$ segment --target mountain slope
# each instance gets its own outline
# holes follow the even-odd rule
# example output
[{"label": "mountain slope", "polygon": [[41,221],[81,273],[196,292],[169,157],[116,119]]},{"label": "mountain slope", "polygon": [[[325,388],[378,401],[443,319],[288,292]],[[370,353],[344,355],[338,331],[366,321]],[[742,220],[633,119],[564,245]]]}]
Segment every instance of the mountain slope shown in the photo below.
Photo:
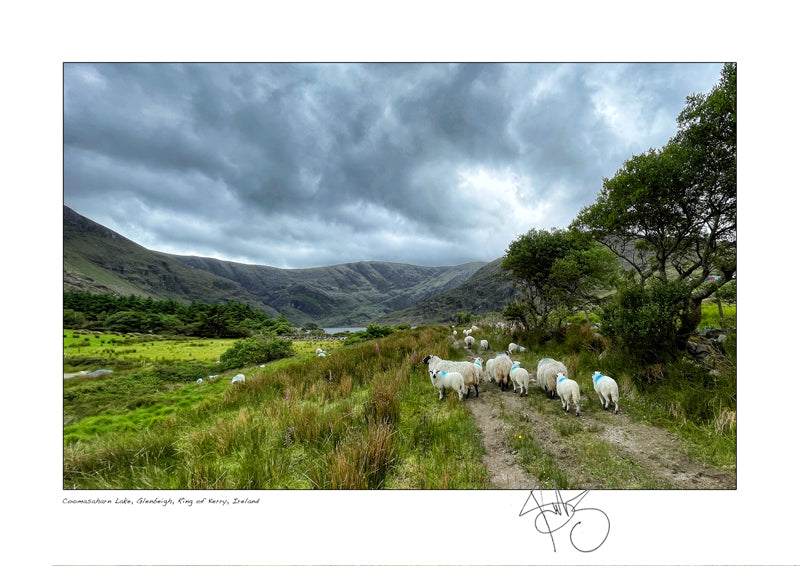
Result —
[{"label": "mountain slope", "polygon": [[413,307],[387,314],[375,320],[377,324],[393,325],[405,322],[414,325],[445,323],[453,322],[455,313],[463,312],[475,315],[481,315],[491,312],[501,312],[507,304],[513,300],[515,291],[511,283],[500,278],[502,258],[499,258],[485,265],[463,284],[424,300]]},{"label": "mountain slope", "polygon": [[281,269],[265,266],[249,265],[207,258],[174,255],[149,250],[100,225],[64,206],[64,289],[148,296],[158,299],[172,299],[186,303],[196,300],[214,303],[231,300],[243,302],[274,316],[282,313],[297,326],[311,321],[323,326],[360,325],[394,310],[407,308],[436,294],[462,284],[485,264],[478,262],[456,266],[432,267],[383,262],[362,262],[307,269]]}]

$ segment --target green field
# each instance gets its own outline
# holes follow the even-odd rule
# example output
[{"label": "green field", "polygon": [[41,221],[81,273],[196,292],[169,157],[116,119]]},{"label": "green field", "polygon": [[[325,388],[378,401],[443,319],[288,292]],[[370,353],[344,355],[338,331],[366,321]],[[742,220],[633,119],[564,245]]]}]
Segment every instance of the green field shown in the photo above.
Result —
[{"label": "green field", "polygon": [[[194,360],[212,362],[219,360],[220,355],[233,346],[237,339],[223,339],[178,337],[165,338],[151,335],[121,334],[111,334],[81,330],[77,331],[66,329],[63,334],[65,359],[74,358],[94,358],[99,360],[104,359],[110,362],[117,360],[133,360],[146,362],[167,361],[183,361]],[[331,352],[341,346],[343,341],[309,340],[295,340],[292,346],[299,356],[315,353],[317,347]],[[64,373],[76,371],[74,367],[65,364]]]}]

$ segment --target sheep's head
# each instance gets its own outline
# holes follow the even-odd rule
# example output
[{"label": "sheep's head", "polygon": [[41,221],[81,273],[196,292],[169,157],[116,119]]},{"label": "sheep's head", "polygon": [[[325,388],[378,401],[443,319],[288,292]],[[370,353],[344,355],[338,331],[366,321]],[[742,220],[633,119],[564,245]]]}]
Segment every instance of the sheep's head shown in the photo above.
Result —
[{"label": "sheep's head", "polygon": [[433,355],[428,355],[423,359],[423,363],[428,364]]},{"label": "sheep's head", "polygon": [[440,370],[436,369],[431,369],[433,370],[429,370],[429,374],[431,378],[431,379],[435,379],[438,375],[440,372]]}]

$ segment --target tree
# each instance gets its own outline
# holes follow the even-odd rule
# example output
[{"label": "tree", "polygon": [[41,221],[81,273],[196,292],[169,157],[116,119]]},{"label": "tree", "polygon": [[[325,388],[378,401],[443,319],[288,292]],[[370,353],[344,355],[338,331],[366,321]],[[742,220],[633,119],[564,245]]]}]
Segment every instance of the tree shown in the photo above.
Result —
[{"label": "tree", "polygon": [[[591,239],[577,232],[554,229],[550,231],[533,229],[510,244],[502,261],[502,267],[507,276],[522,292],[521,301],[535,327],[543,328],[557,311],[557,325],[560,325],[566,315],[586,309],[598,303],[601,295],[611,287],[617,272],[617,260],[613,254]],[[519,318],[517,306],[513,313]]]},{"label": "tree", "polygon": [[[642,287],[650,279],[681,282],[689,291],[681,301],[679,334],[683,343],[699,324],[701,302],[736,276],[736,64],[725,64],[720,81],[709,94],[695,94],[688,97],[686,106],[678,118],[678,132],[660,151],[652,149],[625,162],[613,178],[605,179],[596,203],[581,210],[572,227],[591,235],[608,247],[628,264]],[[704,284],[712,273],[721,277],[711,284]]]}]

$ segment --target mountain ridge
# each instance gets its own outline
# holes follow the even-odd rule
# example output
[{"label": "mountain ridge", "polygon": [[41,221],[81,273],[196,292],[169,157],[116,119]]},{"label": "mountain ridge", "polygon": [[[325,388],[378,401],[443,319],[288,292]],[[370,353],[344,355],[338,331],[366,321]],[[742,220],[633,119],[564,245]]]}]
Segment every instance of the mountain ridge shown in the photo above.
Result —
[{"label": "mountain ridge", "polygon": [[381,261],[364,261],[301,269],[286,269],[193,256],[183,256],[150,250],[95,222],[64,205],[63,250],[64,289],[119,294],[134,294],[157,299],[170,299],[186,303],[196,300],[213,303],[233,300],[248,304],[273,316],[283,314],[297,326],[313,321],[321,326],[361,326],[395,311],[408,309],[436,295],[459,287],[485,266],[487,262],[473,262],[452,266],[433,267]]}]

